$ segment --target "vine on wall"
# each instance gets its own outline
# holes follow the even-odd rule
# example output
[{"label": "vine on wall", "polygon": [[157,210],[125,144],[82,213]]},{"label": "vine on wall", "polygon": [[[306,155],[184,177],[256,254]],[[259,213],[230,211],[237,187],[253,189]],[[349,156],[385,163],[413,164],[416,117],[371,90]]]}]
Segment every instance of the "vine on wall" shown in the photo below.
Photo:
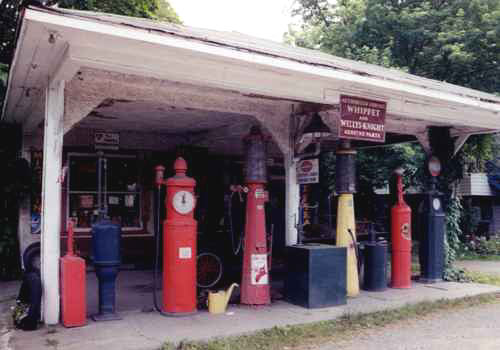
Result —
[{"label": "vine on wall", "polygon": [[443,278],[446,280],[453,280],[457,281],[464,280],[464,272],[454,266],[457,254],[460,248],[460,237],[462,233],[460,225],[463,210],[460,198],[457,193],[457,186],[463,175],[464,162],[462,152],[454,156],[454,142],[450,135],[450,129],[446,127],[431,127],[429,130],[429,138],[432,154],[436,156],[440,159],[442,167],[441,175],[438,178],[438,189],[442,194],[442,200],[445,213],[445,269]]}]

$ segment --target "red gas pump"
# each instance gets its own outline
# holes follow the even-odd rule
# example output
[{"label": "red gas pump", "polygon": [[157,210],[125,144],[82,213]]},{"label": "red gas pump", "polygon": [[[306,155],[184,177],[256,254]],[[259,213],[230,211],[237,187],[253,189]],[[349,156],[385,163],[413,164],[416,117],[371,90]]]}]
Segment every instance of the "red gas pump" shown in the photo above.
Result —
[{"label": "red gas pump", "polygon": [[402,170],[395,171],[397,178],[398,202],[391,209],[391,233],[392,247],[391,270],[391,286],[394,288],[411,288],[411,209],[405,202],[403,198],[403,193]]},{"label": "red gas pump", "polygon": [[85,260],[79,257],[74,254],[74,245],[73,222],[70,221],[68,226],[67,247],[67,254],[60,259],[61,285],[61,314],[62,322],[65,327],[73,327],[84,326],[86,323],[86,285]]},{"label": "red gas pump", "polygon": [[186,176],[187,164],[183,158],[178,158],[174,164],[175,176],[163,181],[164,167],[160,166],[156,167],[156,184],[159,188],[164,184],[167,189],[165,204],[166,212],[166,219],[163,224],[163,312],[176,316],[190,314],[196,312],[196,290],[197,222],[192,218],[196,202],[194,195],[195,180]]},{"label": "red gas pump", "polygon": [[251,305],[270,304],[270,296],[267,241],[266,233],[265,214],[264,206],[267,199],[267,193],[264,189],[264,186],[267,181],[266,158],[266,141],[259,128],[254,126],[251,130],[249,135],[245,138],[246,154],[246,165],[245,182],[248,189],[247,201],[244,246],[243,267],[241,287],[241,303]]}]

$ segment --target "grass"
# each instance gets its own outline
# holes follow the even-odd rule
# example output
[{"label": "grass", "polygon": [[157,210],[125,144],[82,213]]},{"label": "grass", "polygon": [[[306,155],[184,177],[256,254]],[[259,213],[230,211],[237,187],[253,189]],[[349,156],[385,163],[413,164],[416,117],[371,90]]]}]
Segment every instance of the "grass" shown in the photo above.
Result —
[{"label": "grass", "polygon": [[260,331],[250,334],[217,339],[203,342],[182,342],[176,345],[172,343],[165,343],[161,350],[252,350],[256,349],[267,350],[285,350],[298,349],[304,346],[318,345],[343,339],[350,339],[357,333],[365,329],[379,328],[402,321],[421,318],[440,312],[477,306],[484,304],[500,302],[500,295],[494,294],[484,294],[476,296],[450,300],[444,299],[432,302],[423,302],[392,310],[386,310],[372,313],[352,314],[347,314],[338,319],[307,324],[290,326],[278,327]]},{"label": "grass", "polygon": [[498,286],[500,287],[500,275],[490,274],[488,274],[480,272],[465,270],[465,274],[468,279],[472,282],[486,284]]},{"label": "grass", "polygon": [[463,254],[458,257],[459,260],[472,260],[491,261],[500,261],[500,255],[482,255],[474,253],[468,252],[465,254]]}]

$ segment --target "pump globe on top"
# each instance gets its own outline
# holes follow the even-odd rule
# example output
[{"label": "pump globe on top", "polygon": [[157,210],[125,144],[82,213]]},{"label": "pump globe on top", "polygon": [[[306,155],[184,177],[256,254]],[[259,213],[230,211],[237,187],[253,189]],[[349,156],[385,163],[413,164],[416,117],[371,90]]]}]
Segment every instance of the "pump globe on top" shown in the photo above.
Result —
[{"label": "pump globe on top", "polygon": [[327,137],[331,135],[332,133],[330,129],[323,121],[320,115],[316,112],[312,117],[310,122],[303,131],[303,137],[310,137],[313,139],[319,139]]}]

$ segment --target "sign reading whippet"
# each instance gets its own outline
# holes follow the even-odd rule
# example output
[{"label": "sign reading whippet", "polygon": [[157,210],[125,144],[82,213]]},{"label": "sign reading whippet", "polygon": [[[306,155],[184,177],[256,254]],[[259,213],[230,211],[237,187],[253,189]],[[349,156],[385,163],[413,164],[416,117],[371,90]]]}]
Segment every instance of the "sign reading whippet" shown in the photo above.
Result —
[{"label": "sign reading whippet", "polygon": [[353,96],[341,95],[340,100],[339,138],[348,139],[352,139],[376,142],[385,142],[385,126],[386,102],[380,101],[370,100]]}]

